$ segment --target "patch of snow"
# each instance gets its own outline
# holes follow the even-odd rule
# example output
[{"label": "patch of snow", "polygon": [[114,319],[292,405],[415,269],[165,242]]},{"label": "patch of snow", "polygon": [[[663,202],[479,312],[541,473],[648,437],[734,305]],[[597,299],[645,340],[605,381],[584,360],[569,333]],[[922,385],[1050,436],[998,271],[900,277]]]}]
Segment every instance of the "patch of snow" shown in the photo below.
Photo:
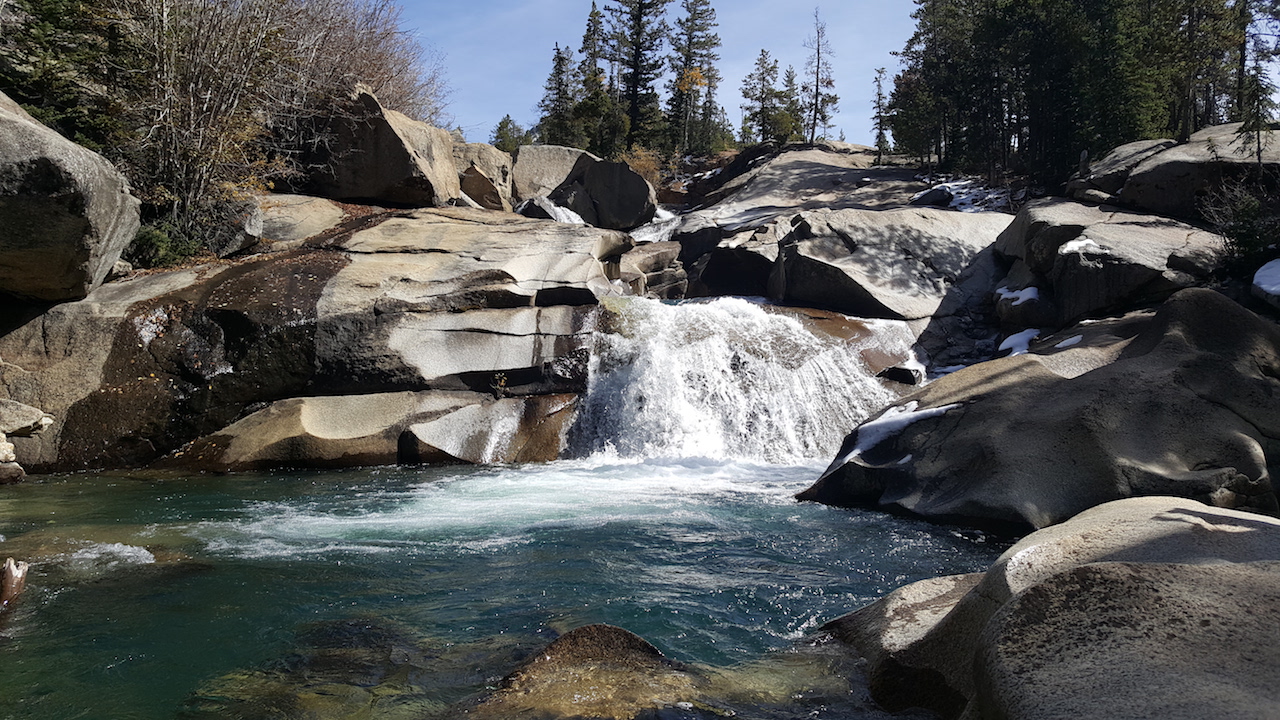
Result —
[{"label": "patch of snow", "polygon": [[891,407],[876,419],[864,423],[857,428],[855,447],[834,463],[832,467],[842,466],[861,456],[916,422],[926,419],[941,416],[950,410],[960,406],[956,404],[922,410],[917,410],[919,403],[914,400],[902,406]]},{"label": "patch of snow", "polygon": [[1083,339],[1083,335],[1076,335],[1061,342],[1055,345],[1055,349],[1065,349],[1079,344]]},{"label": "patch of snow", "polygon": [[1033,328],[1011,335],[1002,342],[998,349],[1000,351],[1009,351],[1009,357],[1025,354],[1029,351],[1029,344],[1037,338],[1040,334],[1040,330]]},{"label": "patch of snow", "polygon": [[1280,295],[1280,260],[1275,260],[1268,263],[1258,270],[1254,277],[1253,286],[1261,292],[1271,295]]},{"label": "patch of snow", "polygon": [[166,329],[170,319],[164,308],[156,308],[144,314],[133,319],[133,325],[144,347],[149,347],[152,341],[163,334]]},{"label": "patch of snow", "polygon": [[1092,240],[1087,238],[1080,238],[1068,242],[1059,247],[1058,252],[1059,255],[1065,255],[1074,253],[1091,254],[1108,254],[1108,252]]},{"label": "patch of snow", "polygon": [[1029,287],[1016,291],[1010,291],[1006,285],[995,290],[1001,300],[1013,299],[1012,305],[1016,307],[1030,301],[1035,301],[1039,300],[1039,290],[1035,287]]},{"label": "patch of snow", "polygon": [[586,225],[585,220],[575,212],[567,208],[552,204],[549,208],[552,219],[558,222],[577,225]]}]

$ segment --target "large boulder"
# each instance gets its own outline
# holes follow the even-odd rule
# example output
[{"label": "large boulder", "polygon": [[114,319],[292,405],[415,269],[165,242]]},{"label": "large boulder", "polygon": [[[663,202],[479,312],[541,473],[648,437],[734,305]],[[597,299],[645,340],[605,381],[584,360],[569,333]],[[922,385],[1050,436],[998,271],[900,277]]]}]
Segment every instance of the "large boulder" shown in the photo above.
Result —
[{"label": "large boulder", "polygon": [[460,174],[460,180],[462,192],[481,208],[490,210],[508,212],[512,211],[511,204],[491,178],[475,166],[471,166]]},{"label": "large boulder", "polygon": [[512,189],[514,160],[510,154],[486,143],[454,143],[453,154],[455,166],[460,176],[464,175],[469,169],[474,168],[492,183],[494,189],[508,210],[512,203]]},{"label": "large boulder", "polygon": [[0,196],[0,291],[31,299],[56,302],[83,298],[103,282],[139,228],[139,201],[130,194],[126,179],[104,158],[68,140],[33,119],[7,97],[0,95]]},{"label": "large boulder", "polygon": [[529,145],[520,147],[515,154],[512,175],[512,187],[513,199],[521,201],[548,196],[572,177],[579,176],[590,166],[602,160],[583,150],[551,145]]},{"label": "large boulder", "polygon": [[1223,238],[1177,221],[1109,206],[1087,205],[1053,197],[1027,203],[997,242],[994,249],[1012,269],[997,289],[999,297],[998,313],[1006,326],[1059,328],[1086,317],[1161,300],[1180,289],[1205,284],[1220,264]]},{"label": "large boulder", "polygon": [[[1056,524],[1094,505],[1130,496],[1177,495],[1223,506],[1274,512],[1278,507],[1271,471],[1280,467],[1280,408],[1273,400],[1280,389],[1280,329],[1215,292],[1195,289],[1176,294],[1130,339],[1112,338],[1116,347],[1091,350],[1083,329],[1045,342],[1039,349],[1047,355],[1021,355],[972,366],[936,381],[855,430],[822,478],[798,497],[834,505],[880,507],[942,521],[1020,531]],[[1077,362],[1052,360],[1060,352]]]},{"label": "large boulder", "polygon": [[1280,655],[1280,521],[1176,498],[1152,497],[1117,501],[1091,509],[1058,526],[1036,532],[1009,549],[985,574],[942,578],[906,586],[878,602],[826,625],[824,630],[868,659],[872,695],[887,708],[926,707],[946,717],[987,718],[1162,717],[1194,719],[1208,717],[1270,718],[1280,698],[1272,676]]},{"label": "large boulder", "polygon": [[333,140],[323,150],[322,154],[309,159],[309,165],[317,168],[309,177],[306,187],[310,194],[341,200],[357,199],[410,207],[443,206],[462,197],[453,157],[453,139],[449,132],[412,119],[396,111],[383,108],[375,96],[366,89],[358,89],[346,107],[328,121]]},{"label": "large boulder", "polygon": [[345,211],[335,203],[325,198],[288,194],[270,194],[261,196],[256,200],[262,217],[261,239],[266,242],[279,243],[292,243],[314,237],[337,227],[346,217]]},{"label": "large boulder", "polygon": [[993,242],[1010,221],[1010,216],[996,213],[967,214],[926,208],[906,208],[884,211],[852,210],[804,212],[791,220],[791,231],[781,238],[769,286],[770,297],[792,304],[822,307],[861,317],[915,320],[929,317],[937,310],[948,289],[976,256]]},{"label": "large boulder", "polygon": [[1088,168],[1088,173],[1075,175],[1069,181],[1066,188],[1068,195],[1078,200],[1087,201],[1096,200],[1106,202],[1115,202],[1115,197],[1122,189],[1133,169],[1146,159],[1177,145],[1173,140],[1158,139],[1137,141],[1117,147],[1099,161]]},{"label": "large boulder", "polygon": [[1118,197],[1125,205],[1144,211],[1166,216],[1199,219],[1202,215],[1202,206],[1227,183],[1244,178],[1259,169],[1272,176],[1280,167],[1280,144],[1274,131],[1263,131],[1260,154],[1255,137],[1238,134],[1240,123],[1209,127],[1192,135],[1187,142],[1164,150],[1141,161],[1131,170]]},{"label": "large boulder", "polygon": [[657,208],[655,190],[645,179],[623,162],[600,161],[588,164],[570,177],[549,196],[552,201],[575,212],[589,224],[598,227],[621,230],[630,230],[645,224],[654,218]]},{"label": "large boulder", "polygon": [[[624,233],[456,208],[385,213],[349,222],[313,245],[201,268],[142,276],[102,286],[84,301],[56,306],[0,337],[0,396],[40,407],[53,414],[53,424],[39,437],[13,439],[18,459],[33,471],[142,466],[199,438],[213,439],[241,420],[235,434],[261,436],[229,453],[204,453],[208,467],[341,464],[357,457],[444,459],[481,462],[489,458],[547,459],[559,440],[543,416],[559,423],[573,404],[558,396],[584,391],[596,297],[631,292],[615,280],[632,241]],[[446,409],[388,415],[386,427],[333,438],[325,413],[374,406],[389,394],[429,391],[463,392],[468,399]],[[174,457],[169,464],[201,466],[200,452]],[[326,396],[354,396],[347,400],[316,399]]]},{"label": "large boulder", "polygon": [[564,448],[564,438],[577,407],[575,394],[496,399],[492,396],[469,392],[425,391],[285,399],[195,442],[163,461],[160,465],[219,472],[257,470],[284,467],[313,467],[326,468],[399,464],[546,462],[556,459]]}]

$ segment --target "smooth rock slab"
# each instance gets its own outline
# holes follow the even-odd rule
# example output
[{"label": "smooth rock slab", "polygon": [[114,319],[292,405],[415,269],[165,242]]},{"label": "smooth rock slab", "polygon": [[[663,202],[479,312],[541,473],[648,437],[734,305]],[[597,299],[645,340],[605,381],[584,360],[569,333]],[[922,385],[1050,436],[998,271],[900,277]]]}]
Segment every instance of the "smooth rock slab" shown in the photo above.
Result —
[{"label": "smooth rock slab", "polygon": [[1178,495],[1222,506],[1274,512],[1278,506],[1272,478],[1280,463],[1280,408],[1274,401],[1280,390],[1280,329],[1215,292],[1186,289],[1166,302],[1142,331],[1117,354],[1096,356],[1104,364],[1081,374],[1064,371],[1026,355],[981,363],[944,377],[907,398],[890,412],[916,411],[918,421],[877,436],[856,429],[822,478],[798,497],[836,505],[877,507],[910,513],[934,520],[1018,531],[1056,524],[1094,505],[1134,495]]},{"label": "smooth rock slab", "polygon": [[[1194,712],[1171,717],[1256,717],[1257,708],[1274,707],[1277,692],[1271,680],[1279,639],[1274,618],[1280,561],[1280,520],[1174,498],[1132,498],[1101,505],[1056,526],[1033,533],[1006,551],[975,585],[973,576],[934,579],[904,587],[882,600],[826,625],[825,630],[869,659],[873,696],[890,707],[926,706],[947,717],[986,718],[1164,717],[1165,697],[1185,698]],[[1168,697],[1169,684],[1186,675],[1184,689]],[[1256,637],[1240,641],[1236,627]]]},{"label": "smooth rock slab", "polygon": [[792,304],[827,308],[855,316],[906,320],[928,318],[937,310],[950,286],[982,250],[992,244],[1013,218],[999,213],[962,213],[926,208],[905,208],[885,211],[852,210],[804,212],[791,220],[792,231],[779,241],[779,256],[769,283],[770,297]]}]

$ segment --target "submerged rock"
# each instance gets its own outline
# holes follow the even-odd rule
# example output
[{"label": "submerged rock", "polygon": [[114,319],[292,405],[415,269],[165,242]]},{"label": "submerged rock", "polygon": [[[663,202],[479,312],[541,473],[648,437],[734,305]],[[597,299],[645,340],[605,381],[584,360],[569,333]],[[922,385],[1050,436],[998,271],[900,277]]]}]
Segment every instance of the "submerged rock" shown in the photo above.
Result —
[{"label": "submerged rock", "polygon": [[691,709],[703,679],[691,669],[670,660],[645,640],[623,629],[606,625],[589,625],[566,633],[504,679],[499,689],[478,703],[467,715],[480,718],[541,717],[628,720],[683,703]]},{"label": "submerged rock", "polygon": [[1123,500],[1096,507],[1058,526],[1031,534],[1008,550],[985,574],[936,579],[910,585],[871,605],[826,625],[824,630],[868,659],[873,696],[887,708],[926,707],[949,717],[1059,718],[1068,717],[1269,717],[1280,698],[1270,673],[1280,659],[1280,581],[1280,521],[1176,498],[1154,497]]},{"label": "submerged rock", "polygon": [[[1271,470],[1280,465],[1280,408],[1273,401],[1280,388],[1280,329],[1213,291],[1186,290],[1167,301],[1135,337],[1113,351],[1072,356],[1085,366],[1025,355],[975,365],[938,380],[854,432],[821,479],[797,497],[834,505],[876,507],[913,514],[938,521],[1021,530],[1056,524],[1094,505],[1130,496],[1179,495],[1221,506],[1276,512],[1277,503]],[[1069,337],[1058,348],[1072,350]]]},{"label": "submerged rock", "polygon": [[0,613],[4,612],[14,603],[25,588],[26,576],[29,568],[28,563],[16,561],[12,558],[7,558],[0,570]]}]

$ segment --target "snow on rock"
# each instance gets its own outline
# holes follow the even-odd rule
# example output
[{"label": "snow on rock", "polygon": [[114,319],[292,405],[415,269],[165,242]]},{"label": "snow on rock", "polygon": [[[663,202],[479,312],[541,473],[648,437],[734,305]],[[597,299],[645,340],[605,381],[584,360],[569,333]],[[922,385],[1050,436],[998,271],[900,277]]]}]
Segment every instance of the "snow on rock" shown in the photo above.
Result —
[{"label": "snow on rock", "polygon": [[916,422],[926,419],[941,416],[950,410],[960,406],[955,404],[922,410],[918,410],[918,402],[912,401],[902,406],[891,407],[877,418],[860,425],[855,432],[856,441],[853,448],[842,454],[825,474],[829,474],[833,470],[859,458],[890,438],[900,433],[903,429]]},{"label": "snow on rock", "polygon": [[1029,350],[1030,343],[1036,339],[1040,334],[1040,330],[1032,328],[1007,337],[998,348],[999,351],[1009,351],[1009,357],[1013,356],[1026,354]]},{"label": "snow on rock", "polygon": [[1066,255],[1074,253],[1091,254],[1107,254],[1107,250],[1103,248],[1091,239],[1083,237],[1067,242],[1060,246],[1058,250],[1058,255]]},{"label": "snow on rock", "polygon": [[1035,287],[1029,287],[1016,291],[1010,291],[1007,286],[1002,286],[995,291],[1001,300],[1013,299],[1012,305],[1016,307],[1030,301],[1035,301],[1039,299],[1039,290]]},{"label": "snow on rock", "polygon": [[1072,347],[1080,343],[1083,339],[1083,335],[1075,335],[1055,345],[1055,349],[1064,349]]},{"label": "snow on rock", "polygon": [[1268,263],[1258,270],[1254,277],[1253,284],[1253,295],[1280,309],[1280,259]]}]

